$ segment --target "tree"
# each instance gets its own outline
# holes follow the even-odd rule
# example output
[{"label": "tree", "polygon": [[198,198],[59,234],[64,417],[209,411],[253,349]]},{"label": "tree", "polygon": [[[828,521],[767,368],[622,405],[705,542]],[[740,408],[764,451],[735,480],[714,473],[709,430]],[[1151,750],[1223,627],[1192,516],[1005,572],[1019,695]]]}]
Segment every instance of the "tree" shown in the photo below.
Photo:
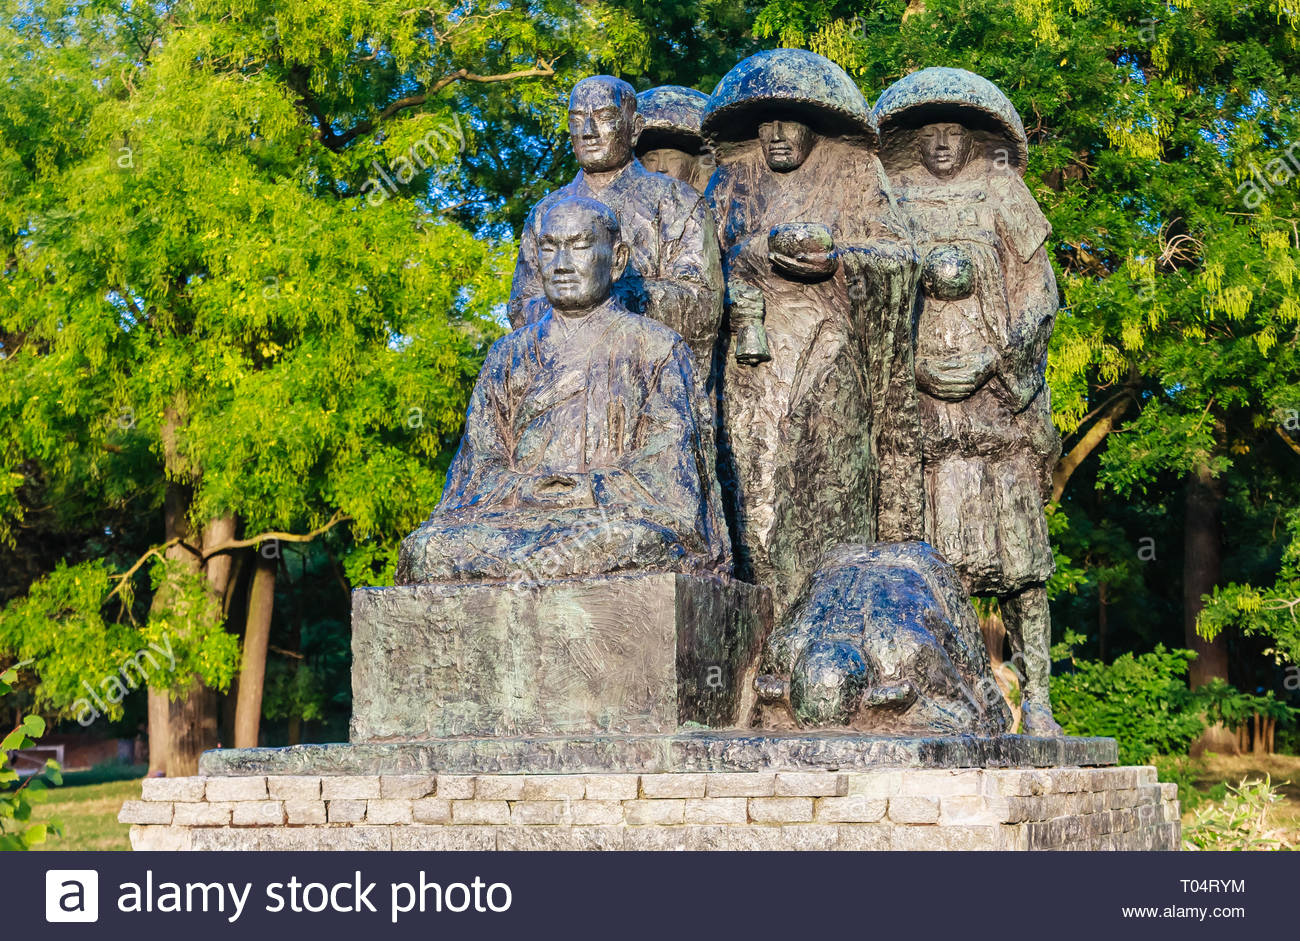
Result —
[{"label": "tree", "polygon": [[[21,558],[42,558],[21,542],[28,519],[72,536],[72,560],[47,569],[0,613],[0,649],[36,661],[41,706],[60,715],[118,714],[127,668],[155,643],[175,656],[149,670],[151,761],[169,774],[193,773],[199,752],[216,741],[216,690],[228,689],[240,658],[235,634],[222,629],[235,566],[229,555],[342,527],[378,567],[436,500],[478,363],[499,327],[511,246],[465,229],[449,212],[470,155],[490,132],[457,110],[465,86],[493,90],[500,110],[559,114],[560,90],[603,61],[635,56],[637,25],[627,14],[598,3],[516,4],[480,8],[339,0],[283,4],[194,0],[173,5],[91,2],[6,3],[0,27],[0,60],[10,104],[0,114],[4,291],[0,298],[0,442],[0,538]],[[244,665],[257,673],[267,605],[259,602]],[[113,692],[90,703],[102,682]]]}]

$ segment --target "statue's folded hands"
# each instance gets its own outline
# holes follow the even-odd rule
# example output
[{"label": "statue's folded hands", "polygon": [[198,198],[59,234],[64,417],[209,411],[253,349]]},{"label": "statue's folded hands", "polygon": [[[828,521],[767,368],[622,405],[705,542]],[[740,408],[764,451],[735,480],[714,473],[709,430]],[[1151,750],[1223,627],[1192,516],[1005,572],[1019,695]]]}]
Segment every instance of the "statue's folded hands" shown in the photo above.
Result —
[{"label": "statue's folded hands", "polygon": [[994,372],[998,362],[998,356],[995,350],[987,348],[967,353],[945,357],[918,357],[916,368],[918,385],[922,390],[942,399],[957,400],[966,398],[987,381]]}]

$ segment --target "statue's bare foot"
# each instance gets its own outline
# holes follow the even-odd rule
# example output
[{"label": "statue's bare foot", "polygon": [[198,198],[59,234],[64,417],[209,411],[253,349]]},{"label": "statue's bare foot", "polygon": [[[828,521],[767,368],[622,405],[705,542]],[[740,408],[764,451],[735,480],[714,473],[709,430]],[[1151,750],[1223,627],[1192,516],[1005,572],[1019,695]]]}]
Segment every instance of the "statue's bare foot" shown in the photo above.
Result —
[{"label": "statue's bare foot", "polygon": [[1022,710],[1022,734],[1038,737],[1062,737],[1064,733],[1060,725],[1055,721],[1049,708],[1039,704],[1026,703]]}]

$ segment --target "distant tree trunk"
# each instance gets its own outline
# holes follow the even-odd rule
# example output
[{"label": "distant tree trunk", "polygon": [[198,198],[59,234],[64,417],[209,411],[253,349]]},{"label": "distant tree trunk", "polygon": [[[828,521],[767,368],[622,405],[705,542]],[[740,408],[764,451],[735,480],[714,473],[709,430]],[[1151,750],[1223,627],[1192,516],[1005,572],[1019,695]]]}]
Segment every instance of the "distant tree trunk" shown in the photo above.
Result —
[{"label": "distant tree trunk", "polygon": [[1107,584],[1103,581],[1098,583],[1098,656],[1100,661],[1105,662],[1107,650],[1108,618],[1108,611]]},{"label": "distant tree trunk", "polygon": [[[205,558],[204,567],[210,594],[220,607],[223,619],[228,615],[238,575],[238,555],[230,552],[224,552]],[[233,513],[210,520],[204,530],[202,544],[205,554],[214,548],[235,539],[238,521]],[[219,746],[231,739],[222,737],[223,728],[229,732],[232,716],[227,716],[226,701],[228,697],[214,693],[217,697],[216,713],[218,726],[215,745]]]},{"label": "distant tree trunk", "polygon": [[274,593],[277,562],[276,558],[266,558],[259,550],[249,595],[242,654],[235,722],[235,748],[257,747],[259,733],[268,644],[274,603]]},{"label": "distant tree trunk", "polygon": [[287,745],[299,745],[301,741],[301,717],[296,714],[289,717],[288,721],[287,738]]},{"label": "distant tree trunk", "polygon": [[1004,657],[1006,634],[1006,627],[1000,612],[1000,608],[996,601],[990,600],[988,608],[980,612],[980,627],[989,656],[991,671],[995,680],[1011,714],[1011,730],[1018,728],[1021,714],[1017,696],[1013,696],[1013,690],[1019,691],[1022,683],[1022,677],[1017,667],[1006,664]]},{"label": "distant tree trunk", "polygon": [[[1185,493],[1184,630],[1186,646],[1198,654],[1189,667],[1189,683],[1193,689],[1202,686],[1216,678],[1228,680],[1228,657],[1225,638],[1222,633],[1213,641],[1204,640],[1196,631],[1197,618],[1204,606],[1202,596],[1212,593],[1220,578],[1221,566],[1221,531],[1220,508],[1223,497],[1222,488],[1206,465],[1195,467],[1187,481]],[[1223,753],[1237,753],[1238,738],[1220,724],[1206,729],[1194,750],[1200,752],[1207,750]]]},{"label": "distant tree trunk", "polygon": [[1107,405],[1094,423],[1078,440],[1071,449],[1060,457],[1052,472],[1052,489],[1049,503],[1059,503],[1070,478],[1087,457],[1097,449],[1114,429],[1133,400],[1132,392],[1126,392],[1117,396]]}]

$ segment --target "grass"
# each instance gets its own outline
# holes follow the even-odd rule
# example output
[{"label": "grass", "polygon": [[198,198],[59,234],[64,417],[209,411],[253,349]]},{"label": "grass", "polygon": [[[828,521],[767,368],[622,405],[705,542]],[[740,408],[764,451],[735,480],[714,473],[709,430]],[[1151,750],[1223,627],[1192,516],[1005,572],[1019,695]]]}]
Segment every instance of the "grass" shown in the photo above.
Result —
[{"label": "grass", "polygon": [[[1219,800],[1223,798],[1225,784],[1236,785],[1244,779],[1261,779],[1268,775],[1286,799],[1270,815],[1271,825],[1288,832],[1287,839],[1293,843],[1300,843],[1300,757],[1288,755],[1247,755],[1236,756],[1209,753],[1189,763],[1196,789],[1211,800]],[[1192,815],[1186,811],[1182,817],[1185,825],[1191,821]]]},{"label": "grass", "polygon": [[139,799],[144,768],[127,766],[106,766],[82,772],[64,774],[64,785],[46,791],[46,798],[33,808],[33,822],[48,822],[56,818],[63,824],[63,836],[51,836],[38,850],[129,850],[129,825],[117,823],[117,816],[125,799]]}]

